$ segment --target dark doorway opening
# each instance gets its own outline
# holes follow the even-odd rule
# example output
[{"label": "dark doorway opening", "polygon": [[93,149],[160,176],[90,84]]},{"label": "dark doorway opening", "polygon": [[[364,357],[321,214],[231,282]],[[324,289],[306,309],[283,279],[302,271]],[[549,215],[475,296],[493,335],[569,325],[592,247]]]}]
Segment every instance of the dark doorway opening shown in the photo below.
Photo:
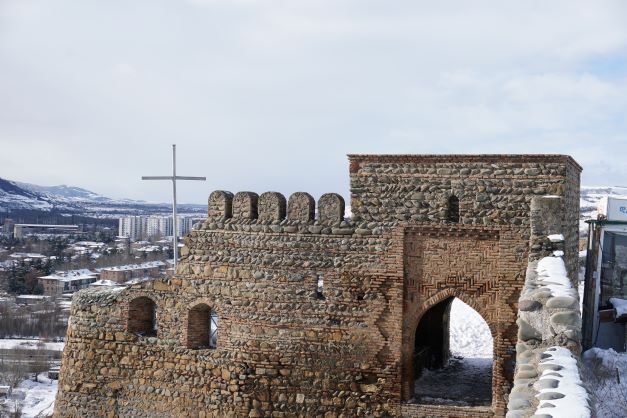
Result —
[{"label": "dark doorway opening", "polygon": [[451,297],[435,305],[423,315],[416,329],[413,358],[414,376],[414,402],[422,404],[465,406],[490,406],[492,402],[492,377],[491,336],[488,326],[478,313],[458,299]]}]

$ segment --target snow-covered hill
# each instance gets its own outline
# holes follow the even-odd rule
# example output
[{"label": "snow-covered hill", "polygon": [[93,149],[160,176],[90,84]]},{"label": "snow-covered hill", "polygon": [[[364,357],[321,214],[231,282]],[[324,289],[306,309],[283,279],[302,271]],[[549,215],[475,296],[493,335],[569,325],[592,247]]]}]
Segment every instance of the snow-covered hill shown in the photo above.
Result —
[{"label": "snow-covered hill", "polygon": [[56,186],[41,186],[27,183],[17,182],[12,182],[22,188],[32,192],[50,196],[61,197],[82,201],[110,201],[113,200],[82,188],[64,185]]},{"label": "snow-covered hill", "polygon": [[[64,214],[77,214],[95,217],[116,217],[127,214],[142,214],[167,213],[171,210],[169,205],[165,203],[152,203],[127,199],[112,199],[82,188],[63,185],[57,186],[42,186],[12,181],[0,178],[0,211],[4,212],[18,210],[30,210],[50,212],[52,211]],[[182,212],[204,212],[207,208],[202,205],[181,204],[178,209]]]},{"label": "snow-covered hill", "polygon": [[589,219],[596,218],[598,203],[603,196],[616,196],[627,197],[627,187],[619,186],[581,186],[580,191],[580,210],[582,219]]},{"label": "snow-covered hill", "polygon": [[[170,209],[169,203],[155,203],[126,199],[112,199],[82,188],[64,185],[56,186],[43,186],[7,180],[0,178],[0,211],[15,210],[36,210],[49,212],[54,211],[61,213],[76,214],[99,217],[113,217],[128,214],[168,213]],[[588,219],[595,218],[597,205],[600,199],[605,195],[618,196],[627,196],[627,187],[613,186],[581,186],[580,200],[581,212],[581,219]],[[206,207],[202,205],[188,205],[179,205],[181,212],[204,212]],[[350,216],[350,206],[347,206],[347,216]]]}]

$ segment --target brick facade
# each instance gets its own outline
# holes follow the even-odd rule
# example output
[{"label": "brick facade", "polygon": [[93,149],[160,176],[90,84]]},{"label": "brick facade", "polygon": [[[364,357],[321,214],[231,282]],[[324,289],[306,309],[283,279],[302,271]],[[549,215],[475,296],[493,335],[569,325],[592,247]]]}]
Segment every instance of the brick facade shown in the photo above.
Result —
[{"label": "brick facade", "polygon": [[[344,200],[337,194],[324,194],[318,201],[318,219],[312,219],[314,199],[302,192],[285,199],[277,194],[213,192],[209,199],[209,220],[186,237],[175,277],[135,284],[121,291],[89,290],[75,295],[54,416],[131,416],[135,417],[210,416],[338,417],[359,416],[503,416],[514,373],[517,306],[533,241],[529,218],[533,196],[561,195],[566,204],[559,215],[565,231],[565,260],[572,271],[576,266],[579,166],[568,156],[349,156],[352,219],[344,219]],[[487,322],[494,338],[493,394],[491,407],[469,408],[411,403],[414,365],[412,360],[417,328],[426,311],[456,296],[477,310]],[[128,303],[139,296],[147,296],[157,304],[158,336],[141,336],[128,332]],[[215,309],[220,319],[216,349],[193,349],[207,327],[195,309],[202,304]],[[458,199],[459,222],[451,222],[451,195]],[[324,278],[323,298],[318,293],[318,278]]]}]

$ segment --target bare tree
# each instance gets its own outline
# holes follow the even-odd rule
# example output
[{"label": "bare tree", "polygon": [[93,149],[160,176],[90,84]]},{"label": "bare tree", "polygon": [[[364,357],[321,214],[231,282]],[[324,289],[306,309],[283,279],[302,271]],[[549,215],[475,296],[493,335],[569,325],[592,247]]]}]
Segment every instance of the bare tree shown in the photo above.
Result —
[{"label": "bare tree", "polygon": [[18,349],[6,350],[6,355],[4,356],[0,365],[0,380],[12,388],[16,387],[28,376],[28,366],[26,354],[26,350]]},{"label": "bare tree", "polygon": [[0,417],[5,418],[3,417],[12,418],[21,418],[22,416],[23,402],[18,399],[8,399],[5,403],[0,405]]},{"label": "bare tree", "polygon": [[31,350],[33,354],[31,366],[31,371],[35,373],[35,381],[39,382],[38,378],[39,374],[49,370],[50,364],[48,357],[48,352],[46,349],[46,344],[40,340],[37,345],[37,350]]},{"label": "bare tree", "polygon": [[12,418],[21,418],[22,416],[23,403],[21,400],[15,399],[14,402],[14,407],[12,412],[11,415]]}]

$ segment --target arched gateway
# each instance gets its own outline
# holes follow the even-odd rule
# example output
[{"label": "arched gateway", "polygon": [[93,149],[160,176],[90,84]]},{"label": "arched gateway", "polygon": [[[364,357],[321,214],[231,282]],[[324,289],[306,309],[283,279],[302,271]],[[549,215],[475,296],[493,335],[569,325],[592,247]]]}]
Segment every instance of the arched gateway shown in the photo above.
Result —
[{"label": "arched gateway", "polygon": [[[563,207],[551,216],[563,225],[565,262],[571,277],[575,277],[577,257],[579,166],[567,155],[399,155],[351,155],[350,159],[351,217],[345,217],[345,199],[331,192],[317,200],[302,191],[287,198],[277,193],[216,192],[209,199],[208,219],[187,235],[176,274],[109,290],[88,289],[74,295],[55,408],[56,417],[107,417],[114,407],[119,417],[263,417],[274,416],[481,417],[505,415],[505,399],[512,386],[517,338],[516,309],[532,248],[542,244],[531,222],[531,200],[548,195],[560,196]],[[487,405],[464,406],[414,401],[416,369],[445,365],[448,352],[444,334],[449,303],[455,296],[473,308],[488,323],[493,339],[492,399]],[[147,316],[141,312],[156,312],[156,332],[134,332]],[[138,301],[151,301],[151,310],[134,309]],[[421,359],[417,347],[428,347],[429,359]]]},{"label": "arched gateway", "polygon": [[[526,254],[520,252],[520,232],[519,228],[452,225],[445,225],[437,227],[427,226],[406,227],[404,233],[404,284],[402,366],[402,400],[410,403],[414,397],[415,372],[425,366],[435,367],[444,365],[448,359],[448,345],[444,337],[438,345],[432,339],[439,326],[444,331],[446,318],[447,302],[457,297],[477,311],[487,323],[493,336],[494,358],[492,374],[492,404],[490,408],[482,408],[489,411],[505,409],[504,395],[508,392],[513,377],[515,352],[512,348],[516,341],[516,310],[513,301],[517,300],[524,276],[526,265]],[[426,339],[431,347],[429,357],[416,356],[416,345],[420,346],[420,338]],[[431,405],[410,404],[405,408],[429,411],[433,409]],[[434,355],[437,364],[432,364]],[[424,335],[419,334],[422,328]]]}]

